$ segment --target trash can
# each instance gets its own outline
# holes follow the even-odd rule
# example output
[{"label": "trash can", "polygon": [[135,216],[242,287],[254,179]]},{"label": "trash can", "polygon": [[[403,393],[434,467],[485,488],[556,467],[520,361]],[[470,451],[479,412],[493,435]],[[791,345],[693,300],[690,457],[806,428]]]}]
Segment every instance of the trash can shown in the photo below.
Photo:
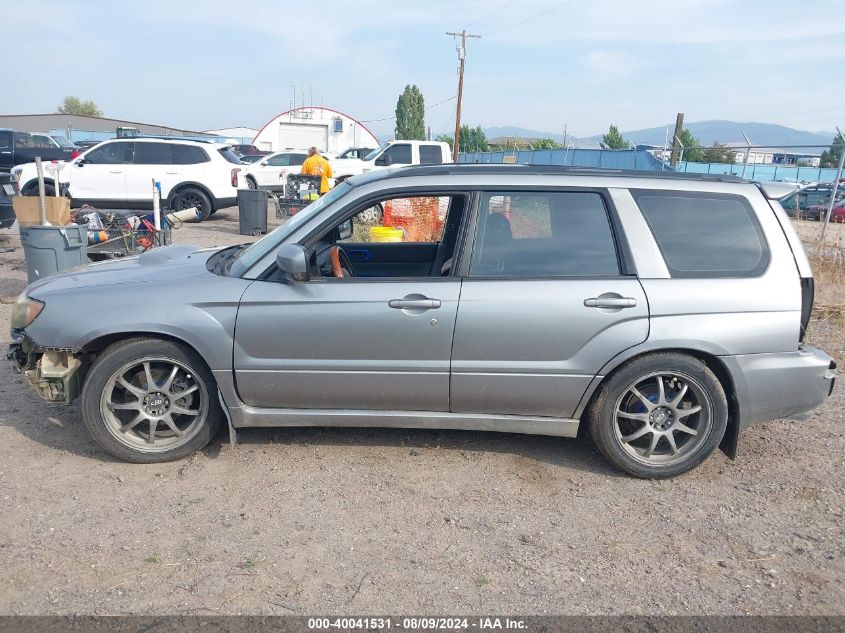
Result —
[{"label": "trash can", "polygon": [[70,225],[66,226],[26,226],[20,228],[20,237],[26,260],[28,282],[32,282],[50,275],[88,263],[87,254],[87,231],[85,225]]},{"label": "trash can", "polygon": [[267,196],[264,190],[242,189],[238,189],[237,196],[239,215],[239,233],[242,235],[252,235],[256,236],[262,233],[266,233],[268,229],[267,210]]}]

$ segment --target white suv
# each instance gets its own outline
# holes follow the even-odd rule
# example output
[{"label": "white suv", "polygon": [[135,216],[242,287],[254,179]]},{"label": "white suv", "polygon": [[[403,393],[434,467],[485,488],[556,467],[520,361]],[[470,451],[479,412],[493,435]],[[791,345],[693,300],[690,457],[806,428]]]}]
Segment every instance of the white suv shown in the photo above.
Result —
[{"label": "white suv", "polygon": [[409,140],[397,140],[386,143],[360,158],[339,158],[330,161],[335,180],[341,181],[349,177],[375,170],[393,167],[412,165],[433,165],[451,163],[452,159],[450,147],[444,142]]},{"label": "white suv", "polygon": [[[99,207],[151,209],[153,200],[152,183],[154,179],[161,183],[161,194],[165,207],[178,210],[197,207],[200,222],[219,209],[236,204],[237,189],[246,187],[243,172],[244,167],[237,156],[228,146],[199,141],[155,138],[111,139],[90,149],[71,161],[50,166],[45,170],[45,182],[48,195],[52,195],[55,190],[56,170],[58,166],[58,180],[75,204],[89,203]],[[23,195],[38,195],[36,172],[34,162],[15,167]]]}]

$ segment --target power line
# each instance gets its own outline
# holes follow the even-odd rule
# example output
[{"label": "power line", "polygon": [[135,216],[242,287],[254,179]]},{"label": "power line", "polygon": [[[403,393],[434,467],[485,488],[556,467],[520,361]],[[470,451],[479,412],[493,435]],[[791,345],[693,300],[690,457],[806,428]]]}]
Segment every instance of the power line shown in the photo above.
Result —
[{"label": "power line", "polygon": [[481,22],[493,15],[499,12],[514,2],[514,0],[508,0],[507,2],[490,12],[481,17],[466,24],[468,26]]},{"label": "power line", "polygon": [[509,25],[487,34],[487,37],[492,36],[511,29],[520,26],[556,11],[575,2],[575,0],[568,0],[557,5],[551,8],[534,15],[526,19]]},{"label": "power line", "polygon": [[[436,103],[430,106],[425,107],[423,111],[427,111],[445,103],[452,100],[456,99],[458,95],[454,95],[450,97]],[[380,122],[397,119],[395,115],[378,119],[362,120],[359,122],[364,123]]]}]

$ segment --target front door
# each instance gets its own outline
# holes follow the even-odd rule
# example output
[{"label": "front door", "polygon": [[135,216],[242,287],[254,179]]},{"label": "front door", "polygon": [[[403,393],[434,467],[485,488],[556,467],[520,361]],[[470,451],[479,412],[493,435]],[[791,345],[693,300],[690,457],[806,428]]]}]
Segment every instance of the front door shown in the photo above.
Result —
[{"label": "front door", "polygon": [[[234,359],[238,392],[246,404],[259,407],[427,411],[449,412],[450,357],[461,283],[448,264],[456,247],[469,197],[465,195],[417,194],[410,197],[399,195],[380,200],[366,201],[345,213],[323,235],[310,240],[314,275],[310,282],[290,284],[271,281],[255,281],[242,297],[237,319]],[[325,257],[334,247],[344,252],[350,274],[338,279]],[[397,241],[383,242],[386,223],[391,226],[389,238]],[[341,220],[353,215],[351,228]]]},{"label": "front door", "polygon": [[645,340],[648,333],[648,308],[644,291],[635,276],[624,274],[609,220],[607,203],[601,192],[576,191],[536,192],[504,192],[487,192],[481,197],[472,260],[463,285],[456,325],[452,360],[451,405],[453,412],[571,417],[591,380],[609,360],[623,350]]},{"label": "front door", "polygon": [[296,285],[256,280],[243,295],[238,312],[234,358],[238,393],[245,404],[257,407],[290,408],[449,411],[449,361],[461,282],[456,277],[406,280],[318,280]]},{"label": "front door", "polygon": [[73,199],[77,200],[106,202],[121,204],[126,203],[126,170],[131,166],[134,147],[134,142],[112,142],[95,147],[71,163],[69,170],[70,193]]}]

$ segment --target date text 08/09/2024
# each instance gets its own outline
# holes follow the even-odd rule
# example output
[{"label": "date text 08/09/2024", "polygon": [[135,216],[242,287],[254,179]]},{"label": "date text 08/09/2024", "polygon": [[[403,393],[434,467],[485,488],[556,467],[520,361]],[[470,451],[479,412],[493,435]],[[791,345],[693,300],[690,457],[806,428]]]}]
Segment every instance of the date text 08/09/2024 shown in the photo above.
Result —
[{"label": "date text 08/09/2024", "polygon": [[406,630],[522,630],[526,629],[526,623],[519,618],[485,617],[468,618],[464,617],[404,617],[400,618],[380,617],[351,617],[321,618],[309,618],[308,623],[309,630],[387,630],[392,628]]}]

